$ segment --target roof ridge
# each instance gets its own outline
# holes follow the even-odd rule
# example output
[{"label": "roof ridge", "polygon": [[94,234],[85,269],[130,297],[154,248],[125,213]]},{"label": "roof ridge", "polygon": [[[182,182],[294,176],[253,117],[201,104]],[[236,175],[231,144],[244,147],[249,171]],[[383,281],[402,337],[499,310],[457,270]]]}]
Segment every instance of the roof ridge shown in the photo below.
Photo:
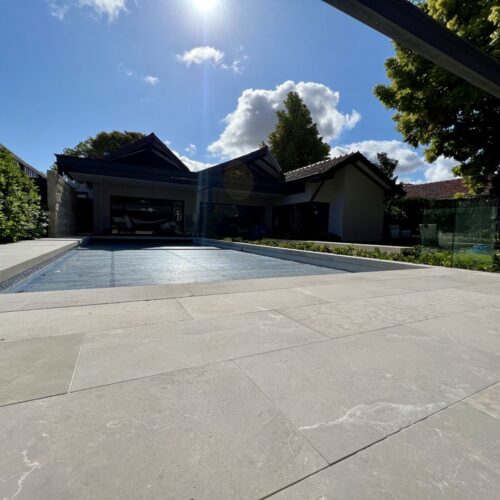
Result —
[{"label": "roof ridge", "polygon": [[322,164],[342,159],[359,153],[359,151],[355,151],[357,152],[350,152],[339,156],[333,157],[313,163],[285,172],[285,175],[305,169]]}]

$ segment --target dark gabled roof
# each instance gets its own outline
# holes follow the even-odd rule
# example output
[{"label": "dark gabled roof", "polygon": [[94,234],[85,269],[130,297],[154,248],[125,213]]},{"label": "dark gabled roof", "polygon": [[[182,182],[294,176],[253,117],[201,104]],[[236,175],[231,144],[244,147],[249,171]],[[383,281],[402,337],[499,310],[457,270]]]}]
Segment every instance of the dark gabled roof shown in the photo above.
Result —
[{"label": "dark gabled roof", "polygon": [[250,168],[256,165],[259,170],[260,171],[256,172],[259,176],[265,175],[264,176],[273,178],[277,180],[283,180],[284,176],[283,171],[267,146],[262,147],[262,148],[241,156],[205,169],[202,171],[208,175],[215,175],[222,172],[227,168],[239,164],[243,164]]},{"label": "dark gabled roof", "polygon": [[285,178],[281,168],[267,146],[257,150],[198,172],[201,185],[206,185],[214,187],[222,187],[226,188],[230,186],[234,189],[247,189],[251,186],[258,191],[267,192],[283,193],[292,191],[293,187],[291,188],[285,184]]},{"label": "dark gabled roof", "polygon": [[285,173],[286,182],[290,182],[324,174],[328,172],[335,167],[352,158],[360,153],[350,153],[335,158],[331,158],[296,169]]},{"label": "dark gabled roof", "polygon": [[404,184],[403,187],[407,197],[412,198],[441,199],[448,199],[453,197],[458,194],[467,194],[468,191],[461,178],[420,184]]},{"label": "dark gabled roof", "polygon": [[25,171],[27,170],[32,172],[34,174],[30,177],[35,177],[46,178],[46,175],[37,169],[21,158],[8,148],[2,144],[0,142],[0,149],[3,149],[7,151],[16,159],[19,164]]},{"label": "dark gabled roof", "polygon": [[337,171],[346,166],[351,165],[359,168],[357,164],[360,163],[371,173],[370,178],[379,184],[384,190],[395,191],[401,191],[400,187],[383,173],[380,168],[374,164],[358,151],[358,152],[349,153],[335,158],[331,158],[326,160],[293,170],[286,172],[285,177],[287,183],[291,183],[300,181],[322,179],[326,178],[332,175]]},{"label": "dark gabled roof", "polygon": [[125,163],[133,162],[134,163],[141,163],[153,166],[164,166],[177,169],[182,171],[189,172],[188,167],[153,133],[152,133],[137,141],[127,145],[102,158],[106,161]]},{"label": "dark gabled roof", "polygon": [[102,159],[97,159],[83,158],[65,155],[56,155],[59,174],[66,174],[77,180],[83,175],[99,176],[123,178],[161,182],[171,182],[175,183],[197,185],[197,176],[195,172],[185,171],[160,167],[153,165],[146,165],[130,163],[121,163],[117,161],[109,161]]}]

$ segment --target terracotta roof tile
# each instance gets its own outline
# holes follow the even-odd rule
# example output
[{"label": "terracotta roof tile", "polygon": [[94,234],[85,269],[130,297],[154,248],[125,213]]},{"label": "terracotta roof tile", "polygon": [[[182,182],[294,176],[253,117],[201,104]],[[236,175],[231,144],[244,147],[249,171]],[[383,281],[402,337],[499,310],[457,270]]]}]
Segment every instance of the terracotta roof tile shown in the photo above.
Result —
[{"label": "terracotta roof tile", "polygon": [[407,197],[412,198],[443,199],[452,198],[457,194],[467,194],[467,189],[464,184],[462,179],[458,178],[456,179],[420,184],[404,184],[403,188],[406,193]]}]

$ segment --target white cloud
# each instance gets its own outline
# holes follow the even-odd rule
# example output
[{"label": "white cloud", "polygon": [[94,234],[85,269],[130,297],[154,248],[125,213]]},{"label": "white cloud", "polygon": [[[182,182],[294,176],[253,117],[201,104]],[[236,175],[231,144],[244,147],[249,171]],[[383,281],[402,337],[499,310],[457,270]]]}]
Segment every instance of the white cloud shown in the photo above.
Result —
[{"label": "white cloud", "polygon": [[431,182],[455,178],[450,169],[458,162],[450,158],[440,157],[432,164],[427,162],[417,151],[401,141],[395,140],[367,140],[349,144],[334,146],[331,150],[331,156],[333,157],[345,154],[351,152],[359,151],[372,161],[377,162],[377,153],[382,152],[386,152],[388,156],[399,161],[396,173],[402,182],[416,182],[419,176],[427,182]]},{"label": "white cloud", "polygon": [[182,62],[189,68],[193,63],[198,65],[206,63],[211,64],[216,67],[226,70],[230,70],[237,74],[241,74],[243,71],[243,62],[247,59],[247,55],[242,55],[235,59],[233,62],[229,63],[224,62],[225,58],[225,52],[210,46],[199,46],[186,51],[182,54],[178,54],[176,57],[178,61]]},{"label": "white cloud", "polygon": [[240,96],[235,110],[224,118],[225,128],[218,139],[208,146],[208,151],[214,155],[226,158],[238,156],[249,152],[257,148],[262,140],[266,140],[276,124],[276,111],[284,108],[283,102],[289,92],[297,91],[310,110],[314,122],[316,122],[320,133],[328,142],[338,137],[344,130],[353,128],[362,117],[357,111],[347,114],[341,113],[337,108],[340,97],[339,93],[322,84],[311,82],[300,82],[286,81],[272,90],[258,89],[246,89]]},{"label": "white cloud", "polygon": [[143,80],[147,83],[153,86],[156,86],[159,82],[160,81],[159,78],[154,76],[149,75],[143,78]]},{"label": "white cloud", "polygon": [[180,158],[183,163],[192,171],[194,172],[203,170],[209,167],[213,166],[213,164],[211,163],[206,163],[194,160],[172,149],[172,151],[176,156]]},{"label": "white cloud", "polygon": [[[187,156],[182,154],[175,150],[172,146],[172,142],[168,140],[163,141],[170,149],[190,170],[194,172],[203,170],[212,166],[212,163],[206,163],[194,160]],[[191,154],[195,154],[196,150],[196,146],[193,144],[189,144],[189,146],[185,148],[186,152]],[[194,151],[187,151],[192,147],[194,147]]]},{"label": "white cloud", "polygon": [[197,150],[197,149],[196,145],[191,143],[185,149],[185,151],[189,154],[196,154]]},{"label": "white cloud", "polygon": [[117,71],[124,74],[129,77],[141,80],[143,82],[148,84],[152,86],[156,86],[160,83],[160,79],[158,77],[150,75],[142,76],[132,69],[127,67],[122,63],[117,65]]},{"label": "white cloud", "polygon": [[109,22],[115,21],[122,12],[127,12],[126,4],[126,0],[80,0],[80,5],[87,6],[91,8],[100,16],[106,16]]},{"label": "white cloud", "polygon": [[111,22],[117,19],[121,13],[128,12],[126,6],[127,0],[73,0],[72,2],[69,0],[49,0],[48,2],[51,15],[62,21],[70,7],[90,7],[96,15],[100,17],[107,17],[108,21]]},{"label": "white cloud", "polygon": [[58,2],[55,0],[53,1],[49,1],[49,6],[50,14],[55,17],[60,21],[64,20],[64,18],[66,14],[69,7],[69,6],[63,3]]},{"label": "white cloud", "polygon": [[200,46],[192,49],[176,56],[178,60],[185,63],[188,68],[193,64],[201,64],[206,62],[210,62],[214,65],[220,65],[224,59],[225,53],[213,47],[207,46]]}]

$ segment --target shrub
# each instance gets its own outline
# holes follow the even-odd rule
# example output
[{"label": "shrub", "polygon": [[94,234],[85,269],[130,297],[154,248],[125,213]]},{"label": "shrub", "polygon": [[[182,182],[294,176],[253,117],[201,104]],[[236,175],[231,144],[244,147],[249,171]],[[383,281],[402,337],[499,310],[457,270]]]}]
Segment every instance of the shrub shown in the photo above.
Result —
[{"label": "shrub", "polygon": [[253,244],[291,249],[304,250],[342,255],[379,259],[437,266],[452,267],[450,266],[485,271],[500,272],[500,266],[497,258],[492,265],[491,257],[487,256],[467,253],[457,253],[453,256],[451,251],[427,251],[419,246],[405,249],[400,253],[391,253],[385,252],[378,248],[370,250],[348,246],[337,247],[304,241],[291,241],[264,239],[255,241],[229,238],[224,238],[225,241],[236,241]]},{"label": "shrub", "polygon": [[41,199],[36,185],[19,167],[17,161],[7,150],[0,148],[0,243],[14,242],[23,239],[33,239],[44,235],[46,226],[46,214],[41,208]]}]

